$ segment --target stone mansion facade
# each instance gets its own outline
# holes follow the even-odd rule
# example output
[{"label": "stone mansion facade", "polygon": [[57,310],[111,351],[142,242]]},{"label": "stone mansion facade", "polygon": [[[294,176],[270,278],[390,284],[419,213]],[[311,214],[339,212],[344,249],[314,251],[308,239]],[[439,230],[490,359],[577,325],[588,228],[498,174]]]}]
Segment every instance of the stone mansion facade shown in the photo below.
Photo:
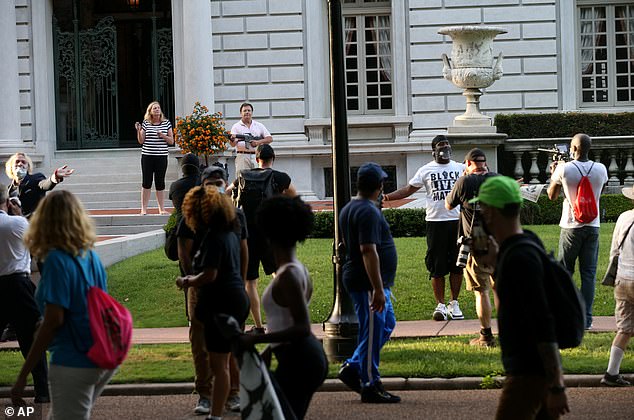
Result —
[{"label": "stone mansion facade", "polygon": [[[2,99],[0,103],[0,162],[13,152],[25,149],[45,169],[65,162],[82,170],[126,174],[140,184],[139,147],[135,143],[133,123],[142,118],[147,103],[159,98],[170,120],[189,114],[196,100],[225,115],[228,129],[239,117],[239,105],[246,100],[254,104],[254,118],[268,127],[278,156],[276,167],[289,173],[299,193],[313,200],[332,196],[330,129],[328,0],[10,0],[0,2],[0,38],[4,53],[0,68]],[[451,52],[451,38],[437,33],[443,26],[487,24],[508,30],[493,41],[494,54],[504,53],[503,74],[481,97],[481,110],[490,117],[498,113],[619,112],[634,110],[634,3],[623,0],[342,0],[345,66],[351,167],[372,160],[386,167],[393,185],[403,186],[419,167],[431,159],[430,139],[446,131],[455,116],[465,111],[465,99],[460,90],[442,77],[442,54]],[[479,142],[475,137],[456,145],[456,158]],[[229,151],[218,157],[232,168],[234,155]],[[177,165],[170,161],[170,178],[177,179]]]}]

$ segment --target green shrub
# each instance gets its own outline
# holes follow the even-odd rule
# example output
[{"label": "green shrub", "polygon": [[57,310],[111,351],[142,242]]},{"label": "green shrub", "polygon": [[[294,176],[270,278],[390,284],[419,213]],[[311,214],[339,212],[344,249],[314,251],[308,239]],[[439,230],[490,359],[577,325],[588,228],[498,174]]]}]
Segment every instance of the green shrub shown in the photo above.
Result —
[{"label": "green shrub", "polygon": [[383,213],[389,225],[393,236],[396,237],[420,237],[425,235],[426,226],[425,223],[425,209],[386,209]]},{"label": "green shrub", "polygon": [[332,211],[318,211],[320,212],[315,212],[315,216],[313,232],[312,231],[311,237],[316,238],[334,238],[334,216]]},{"label": "green shrub", "polygon": [[[383,212],[394,237],[420,237],[425,236],[425,209],[387,209]],[[521,223],[527,225],[558,224],[561,217],[563,195],[554,201],[549,200],[544,193],[536,203],[525,201],[520,215]],[[602,221],[609,222],[615,222],[621,213],[634,207],[633,202],[620,194],[603,194],[600,203],[602,215]],[[315,213],[315,226],[311,238],[332,238],[334,234],[333,211],[322,211]]]},{"label": "green shrub", "polygon": [[170,216],[167,222],[163,227],[164,231],[168,233],[175,229],[176,229],[177,226],[179,221],[180,216],[176,210],[174,210]]},{"label": "green shrub", "polygon": [[610,136],[631,135],[634,131],[634,113],[572,113],[516,114],[497,114],[494,120],[499,132],[507,134],[509,138],[569,138],[578,133],[585,133],[591,136]]}]

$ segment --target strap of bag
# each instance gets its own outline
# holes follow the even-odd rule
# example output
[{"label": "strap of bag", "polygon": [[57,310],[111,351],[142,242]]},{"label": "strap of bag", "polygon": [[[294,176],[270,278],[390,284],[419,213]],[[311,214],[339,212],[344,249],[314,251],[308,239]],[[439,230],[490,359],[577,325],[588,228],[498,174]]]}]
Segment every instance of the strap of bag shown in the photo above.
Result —
[{"label": "strap of bag", "polygon": [[621,250],[626,238],[627,238],[628,235],[630,230],[634,224],[634,222],[630,224],[621,240],[617,249],[620,251]]},{"label": "strap of bag", "polygon": [[574,162],[571,162],[577,169],[582,177],[585,176],[587,177],[590,173],[595,163],[596,162],[592,162],[592,163],[591,167],[590,167],[585,175],[583,173],[579,167]]},{"label": "strap of bag", "polygon": [[[69,329],[71,337],[72,337],[73,345],[77,351],[84,354],[88,353],[89,348],[83,349],[79,346],[77,342],[78,338],[78,334],[76,333],[72,323],[69,322]],[[85,280],[89,287],[92,287],[96,285],[90,283],[84,269],[79,262],[77,257],[72,255],[69,252],[68,254],[73,261],[77,267],[81,277]],[[92,250],[87,250],[88,256],[90,262],[91,270],[93,270],[92,257]],[[93,280],[94,278],[94,270],[93,272]]]}]

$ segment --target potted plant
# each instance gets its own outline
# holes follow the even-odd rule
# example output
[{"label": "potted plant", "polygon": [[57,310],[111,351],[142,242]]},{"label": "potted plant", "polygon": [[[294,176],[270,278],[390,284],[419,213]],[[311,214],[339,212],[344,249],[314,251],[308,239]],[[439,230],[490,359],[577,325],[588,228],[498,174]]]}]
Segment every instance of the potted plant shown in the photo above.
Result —
[{"label": "potted plant", "polygon": [[176,142],[181,149],[183,154],[188,153],[192,153],[205,158],[205,165],[208,166],[208,156],[227,150],[227,136],[225,128],[225,124],[221,112],[210,114],[208,108],[199,102],[196,102],[192,114],[176,118]]}]

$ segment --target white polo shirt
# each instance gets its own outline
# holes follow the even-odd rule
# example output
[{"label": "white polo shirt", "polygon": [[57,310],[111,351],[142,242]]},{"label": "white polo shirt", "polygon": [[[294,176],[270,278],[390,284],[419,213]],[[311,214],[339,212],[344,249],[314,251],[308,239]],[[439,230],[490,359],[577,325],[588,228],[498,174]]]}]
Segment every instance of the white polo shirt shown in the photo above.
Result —
[{"label": "white polo shirt", "polygon": [[[249,128],[242,120],[240,120],[232,126],[231,130],[231,134],[248,134],[254,137],[260,137],[264,138],[271,135],[270,133],[264,125],[253,119]],[[236,150],[240,151],[244,151],[255,152],[255,148],[251,146],[248,142],[245,145],[245,141],[241,140],[236,143]]]},{"label": "white polo shirt", "polygon": [[30,254],[23,241],[24,235],[28,227],[28,221],[23,216],[10,216],[4,211],[0,210],[0,242],[3,244],[0,247],[0,276],[3,276],[18,273],[30,273],[31,259]]}]

